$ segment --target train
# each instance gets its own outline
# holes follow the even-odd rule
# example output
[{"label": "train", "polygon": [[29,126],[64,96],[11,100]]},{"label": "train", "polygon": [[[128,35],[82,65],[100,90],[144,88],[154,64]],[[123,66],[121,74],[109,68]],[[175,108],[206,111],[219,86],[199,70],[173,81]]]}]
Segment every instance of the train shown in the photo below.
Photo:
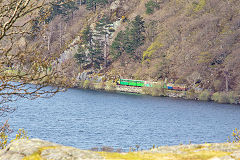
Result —
[{"label": "train", "polygon": [[[124,79],[119,79],[117,82],[118,85],[130,86],[139,87],[152,87],[159,86],[159,83],[157,82],[152,82],[141,80]],[[170,90],[181,91],[187,91],[187,87],[183,85],[177,85],[170,83],[165,83],[161,85],[162,88]]]}]

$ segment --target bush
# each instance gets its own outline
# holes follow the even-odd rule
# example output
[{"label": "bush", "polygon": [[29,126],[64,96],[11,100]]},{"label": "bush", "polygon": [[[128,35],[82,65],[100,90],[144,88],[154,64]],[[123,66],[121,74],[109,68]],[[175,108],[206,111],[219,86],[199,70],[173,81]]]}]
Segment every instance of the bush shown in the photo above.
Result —
[{"label": "bush", "polygon": [[[7,146],[8,142],[8,137],[7,133],[8,134],[7,132],[3,130],[3,131],[0,132],[0,149],[3,149]],[[11,142],[16,140],[23,139],[28,139],[28,137],[26,131],[23,129],[19,129],[16,135],[15,139],[11,140]]]},{"label": "bush", "polygon": [[196,94],[195,92],[192,88],[190,91],[189,89],[186,93],[186,98],[189,99],[196,99],[198,96],[197,92]]},{"label": "bush", "polygon": [[94,87],[91,81],[87,80],[85,80],[83,84],[82,88],[87,89],[93,89]]},{"label": "bush", "polygon": [[210,100],[210,94],[208,90],[205,90],[198,95],[199,100],[208,101]]},{"label": "bush", "polygon": [[95,89],[100,90],[104,90],[105,88],[105,83],[103,82],[99,82],[101,83],[96,83],[94,86]]},{"label": "bush", "polygon": [[233,104],[237,102],[237,98],[238,98],[236,93],[234,92],[217,92],[213,94],[211,99],[216,102],[221,103],[228,103]]},{"label": "bush", "polygon": [[145,94],[153,96],[166,96],[165,91],[165,89],[161,86],[156,86],[152,87],[143,87],[142,89],[142,93]]},{"label": "bush", "polygon": [[110,91],[115,91],[116,85],[117,84],[111,81],[107,81],[106,83],[105,90]]},{"label": "bush", "polygon": [[[240,130],[239,130],[236,128],[235,128],[232,133],[232,138],[233,138],[232,142],[235,143],[239,143],[240,141]],[[228,137],[229,140],[227,141],[231,142],[231,139]]]},{"label": "bush", "polygon": [[6,133],[4,132],[0,132],[0,149],[4,149],[7,145],[8,141],[8,137]]},{"label": "bush", "polygon": [[146,14],[153,14],[155,9],[159,9],[159,3],[156,2],[152,0],[151,0],[145,4],[146,10]]},{"label": "bush", "polygon": [[216,80],[213,82],[214,90],[216,91],[220,91],[222,88],[222,82],[220,80]]}]

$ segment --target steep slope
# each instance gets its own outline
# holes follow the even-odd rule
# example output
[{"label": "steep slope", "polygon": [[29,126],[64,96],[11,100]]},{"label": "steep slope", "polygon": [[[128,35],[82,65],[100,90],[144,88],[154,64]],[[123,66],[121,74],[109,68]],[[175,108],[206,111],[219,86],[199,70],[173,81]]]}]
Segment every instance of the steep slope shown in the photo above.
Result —
[{"label": "steep slope", "polygon": [[[142,59],[136,63],[135,60],[128,61],[125,67],[115,62],[114,67],[116,69],[127,70],[127,73],[120,72],[122,77],[140,79],[149,79],[158,80],[167,78],[173,82],[186,83],[193,86],[196,82],[200,82],[200,87],[210,89],[217,91],[232,89],[233,90],[238,90],[240,86],[239,81],[240,76],[238,72],[240,65],[240,13],[239,11],[240,5],[238,1],[208,0],[210,1],[200,0],[176,0],[158,1],[160,8],[151,15],[147,15],[145,5],[149,1],[145,0],[140,3],[129,17],[132,18],[137,15],[141,15],[144,19],[146,28],[145,37],[146,35],[145,43],[141,48]],[[126,55],[122,55],[122,61]]]}]

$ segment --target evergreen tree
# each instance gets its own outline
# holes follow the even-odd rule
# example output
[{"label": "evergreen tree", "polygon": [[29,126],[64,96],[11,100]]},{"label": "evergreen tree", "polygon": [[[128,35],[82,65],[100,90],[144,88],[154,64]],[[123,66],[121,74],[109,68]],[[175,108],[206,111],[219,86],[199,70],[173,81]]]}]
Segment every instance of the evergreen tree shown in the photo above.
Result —
[{"label": "evergreen tree", "polygon": [[90,62],[92,67],[96,68],[100,68],[100,65],[103,61],[102,51],[102,47],[99,41],[95,39],[93,32],[90,26],[89,25],[85,28],[87,29],[84,29],[82,37],[83,43],[80,47],[79,52],[79,53],[75,55],[75,57],[78,61],[81,64],[85,64]]},{"label": "evergreen tree", "polygon": [[144,44],[145,37],[143,33],[145,32],[145,28],[144,23],[146,22],[144,22],[142,17],[138,15],[138,16],[135,17],[134,21],[132,21],[132,28],[130,30],[130,34],[132,41],[134,45],[134,50],[138,48],[139,47]]},{"label": "evergreen tree", "polygon": [[52,7],[51,5],[51,10],[50,15],[46,20],[47,24],[48,23],[58,15],[60,15],[66,20],[64,21],[68,21],[70,19],[70,15],[72,16],[74,11],[78,9],[77,4],[75,1],[58,0],[57,0],[56,2],[51,3]]},{"label": "evergreen tree", "polygon": [[111,47],[113,56],[116,58],[121,55],[125,53],[131,54],[131,55],[136,57],[135,52],[137,48],[144,44],[145,37],[143,33],[145,32],[145,28],[143,19],[140,15],[136,16],[134,20],[130,23],[129,27],[127,27],[125,31],[123,31],[119,32],[117,36],[114,40]]},{"label": "evergreen tree", "polygon": [[86,0],[86,8],[89,10],[91,10],[95,12],[97,8],[97,6],[103,6],[107,4],[108,2],[108,0]]},{"label": "evergreen tree", "polygon": [[111,34],[109,30],[109,25],[110,27],[111,22],[109,18],[110,17],[105,16],[100,20],[96,23],[95,31],[96,30],[95,36],[99,39],[100,45],[102,47],[104,62],[105,69],[107,66],[108,57],[109,53],[108,48],[109,42],[109,38],[110,34]]}]

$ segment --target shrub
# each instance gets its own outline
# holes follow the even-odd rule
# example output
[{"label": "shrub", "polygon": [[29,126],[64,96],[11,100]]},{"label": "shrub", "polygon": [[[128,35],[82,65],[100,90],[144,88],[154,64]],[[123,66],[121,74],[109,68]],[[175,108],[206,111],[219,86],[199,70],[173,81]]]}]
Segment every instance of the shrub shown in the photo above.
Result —
[{"label": "shrub", "polygon": [[211,100],[212,100],[216,102],[218,102],[220,95],[220,93],[218,92],[216,92],[212,95]]},{"label": "shrub", "polygon": [[206,101],[210,100],[210,94],[208,90],[204,90],[204,91],[200,93],[198,97],[200,101],[201,100]]},{"label": "shrub", "polygon": [[220,91],[222,87],[222,82],[220,80],[216,80],[213,82],[214,90],[216,91]]},{"label": "shrub", "polygon": [[[3,149],[7,146],[8,142],[8,136],[6,131],[1,131],[0,134],[0,149]],[[28,139],[27,132],[23,129],[19,129],[16,135],[15,139],[11,140],[11,142],[16,140],[23,139]]]},{"label": "shrub", "polygon": [[115,91],[116,85],[117,84],[111,81],[107,81],[106,83],[105,90],[110,91]]},{"label": "shrub", "polygon": [[142,93],[145,94],[153,96],[166,96],[165,89],[161,86],[155,86],[153,87],[143,87],[142,89]]},{"label": "shrub", "polygon": [[145,5],[146,9],[146,14],[153,14],[155,9],[159,9],[159,3],[152,0],[148,1]]},{"label": "shrub", "polygon": [[151,95],[154,96],[165,96],[165,92],[164,88],[160,87],[161,86],[155,86],[157,87],[152,87],[152,91]]},{"label": "shrub", "polygon": [[87,80],[85,80],[83,84],[82,88],[87,89],[93,89],[93,83],[92,85],[91,81]]},{"label": "shrub", "polygon": [[94,86],[94,88],[98,90],[102,90],[105,89],[105,83],[103,82],[99,82],[101,83],[96,83]]},{"label": "shrub", "polygon": [[6,147],[8,142],[8,135],[4,132],[0,132],[0,149],[2,149]]},{"label": "shrub", "polygon": [[152,95],[151,94],[151,88],[149,87],[142,87],[142,94]]},{"label": "shrub", "polygon": [[187,82],[187,80],[183,78],[180,78],[176,80],[175,83],[176,84],[186,84]]},{"label": "shrub", "polygon": [[196,94],[195,92],[192,88],[190,91],[189,89],[186,93],[186,98],[189,99],[196,99],[198,96],[197,92]]},{"label": "shrub", "polygon": [[213,94],[211,99],[216,102],[221,103],[228,103],[232,104],[236,103],[237,99],[238,98],[236,93],[234,92],[217,92]]},{"label": "shrub", "polygon": [[[239,130],[236,128],[235,128],[232,133],[232,138],[233,138],[232,142],[235,143],[239,143],[240,141],[240,130]],[[231,140],[228,136],[228,141],[231,142]]]}]

